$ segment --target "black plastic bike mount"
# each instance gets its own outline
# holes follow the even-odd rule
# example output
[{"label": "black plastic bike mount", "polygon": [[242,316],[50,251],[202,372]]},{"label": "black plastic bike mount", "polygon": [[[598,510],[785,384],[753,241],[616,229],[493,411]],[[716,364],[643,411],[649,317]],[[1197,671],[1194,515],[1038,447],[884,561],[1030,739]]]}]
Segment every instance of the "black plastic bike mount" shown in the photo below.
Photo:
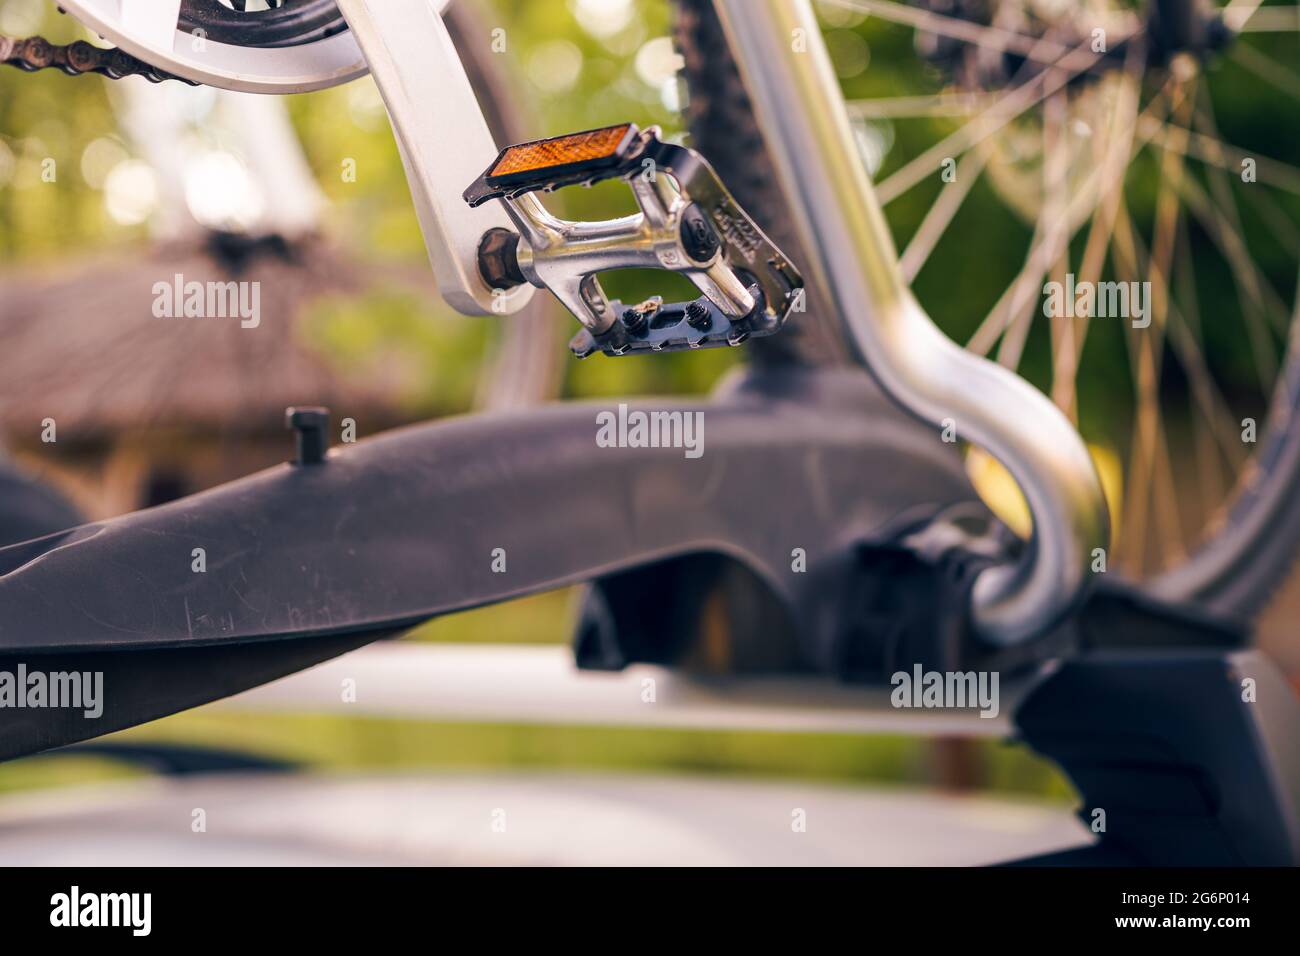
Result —
[{"label": "black plastic bike mount", "polygon": [[[0,757],[11,757],[96,736],[235,693],[447,613],[691,556],[738,565],[766,589],[773,615],[800,648],[801,667],[832,671],[846,594],[858,575],[857,545],[905,514],[920,515],[976,500],[953,446],[892,407],[860,371],[753,373],[733,381],[710,401],[627,401],[627,413],[701,415],[703,454],[693,459],[681,447],[601,447],[601,416],[619,412],[618,403],[569,403],[516,413],[478,416],[401,429],[332,450],[320,464],[287,464],[166,505],[0,549],[0,669],[95,670],[105,673],[105,711],[97,720],[69,710],[5,710],[0,717]],[[678,595],[646,594],[644,606],[673,604]]]},{"label": "black plastic bike mount", "polygon": [[[975,642],[963,620],[969,581],[993,553],[925,530],[981,510],[952,445],[895,409],[860,372],[750,370],[703,402],[627,402],[626,412],[702,414],[705,453],[696,459],[673,447],[602,447],[595,436],[614,406],[583,402],[396,430],[319,456],[312,441],[300,441],[298,461],[166,505],[0,549],[0,671],[102,671],[104,714],[48,707],[0,711],[0,760],[95,737],[240,692],[444,614],[579,582],[592,582],[575,641],[580,665],[611,668],[642,659],[696,670],[810,672],[881,684],[895,669],[989,669],[1038,681],[1015,716],[1021,739],[1062,766],[1083,794],[1085,824],[1102,808],[1108,827],[1091,850],[1036,862],[1295,862],[1300,767],[1295,732],[1300,720],[1292,693],[1258,656],[1238,650],[1247,635],[1229,623],[1156,602],[1104,575],[1080,613],[1029,647],[1006,653]],[[320,411],[296,416],[298,430],[320,426]]]},{"label": "black plastic bike mount", "polygon": [[1079,819],[1098,836],[1093,846],[1020,862],[1033,865],[1300,866],[1300,705],[1293,690],[1264,656],[1254,651],[1130,648],[1092,651],[1064,662],[1036,687],[1014,716],[1021,741],[1060,765],[1080,793]]},{"label": "black plastic bike mount", "polygon": [[[897,671],[962,672],[988,670],[1027,681],[1032,688],[1013,714],[1017,739],[1060,767],[1080,792],[1079,818],[1097,834],[1093,846],[1019,862],[1030,865],[1300,865],[1300,701],[1267,658],[1245,649],[1250,633],[1240,624],[1208,616],[1195,608],[1158,601],[1116,578],[1102,576],[1077,614],[1040,639],[1017,650],[993,650],[972,637],[967,617],[969,586],[989,558],[978,548],[925,546],[926,529],[913,534],[889,526],[877,540],[860,543],[838,620],[842,623],[817,668],[810,668],[806,645],[790,631],[768,589],[743,567],[698,554],[602,576],[589,587],[574,640],[579,666],[614,670],[638,661],[700,672],[792,672],[802,668],[830,670],[844,680],[884,686]],[[947,520],[938,513],[926,527],[933,528]]]},{"label": "black plastic bike mount", "polygon": [[53,533],[83,523],[84,519],[74,506],[55,490],[37,481],[7,462],[0,460],[0,547]]}]

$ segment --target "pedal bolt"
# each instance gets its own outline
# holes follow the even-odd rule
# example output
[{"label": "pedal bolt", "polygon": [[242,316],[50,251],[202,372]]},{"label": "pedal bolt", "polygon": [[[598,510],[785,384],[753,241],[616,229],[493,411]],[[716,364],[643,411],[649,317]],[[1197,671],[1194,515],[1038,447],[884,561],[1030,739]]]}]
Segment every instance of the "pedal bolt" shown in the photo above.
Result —
[{"label": "pedal bolt", "polygon": [[686,308],[685,313],[688,324],[697,329],[702,330],[707,329],[711,324],[711,317],[709,311],[705,306],[698,302],[692,302]]},{"label": "pedal bolt", "polygon": [[527,281],[519,266],[517,256],[519,235],[502,227],[495,227],[483,235],[478,248],[478,263],[480,275],[490,289],[506,291],[523,284]]},{"label": "pedal bolt", "polygon": [[630,332],[638,333],[646,327],[647,323],[647,318],[645,313],[635,308],[628,308],[623,312],[621,317],[624,325]]}]

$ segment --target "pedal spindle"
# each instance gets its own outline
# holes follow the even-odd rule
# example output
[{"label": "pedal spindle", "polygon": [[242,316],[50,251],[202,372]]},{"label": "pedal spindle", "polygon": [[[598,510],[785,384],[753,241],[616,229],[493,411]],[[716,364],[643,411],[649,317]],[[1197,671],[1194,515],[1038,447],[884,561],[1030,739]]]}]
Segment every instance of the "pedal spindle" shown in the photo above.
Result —
[{"label": "pedal spindle", "polygon": [[[525,281],[553,292],[584,326],[569,345],[580,359],[598,351],[610,355],[741,345],[746,339],[776,333],[792,311],[802,308],[803,282],[797,270],[736,202],[704,157],[691,149],[660,140],[658,128],[641,129],[629,123],[506,147],[463,196],[472,208],[491,200],[501,200],[519,236],[488,233],[480,247],[480,273],[492,288],[503,290]],[[618,219],[595,222],[566,221],[550,214],[536,194],[618,178],[630,186],[641,212]],[[654,268],[686,274],[702,294],[690,302],[664,303],[660,296],[632,306],[606,297],[597,277],[600,272],[630,268]]]}]

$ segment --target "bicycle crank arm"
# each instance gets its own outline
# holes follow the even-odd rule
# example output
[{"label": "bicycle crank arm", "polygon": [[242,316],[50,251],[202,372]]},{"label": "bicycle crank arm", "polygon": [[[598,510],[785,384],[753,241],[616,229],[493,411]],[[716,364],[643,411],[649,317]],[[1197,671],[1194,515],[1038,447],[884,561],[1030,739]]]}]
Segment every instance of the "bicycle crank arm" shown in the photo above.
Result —
[{"label": "bicycle crank arm", "polygon": [[[580,359],[599,351],[611,355],[739,345],[750,337],[774,334],[802,301],[802,279],[791,263],[739,206],[706,160],[691,149],[661,141],[655,128],[641,130],[630,123],[507,147],[463,194],[471,208],[498,199],[519,232],[489,231],[480,247],[479,271],[487,284],[502,293],[525,282],[552,291],[584,326],[569,345]],[[538,193],[613,179],[624,180],[630,187],[641,212],[620,219],[597,222],[574,222],[554,217],[539,200]],[[665,304],[660,296],[632,306],[607,297],[599,282],[598,273],[627,268],[661,269],[685,274],[702,293],[694,301]]]},{"label": "bicycle crank arm", "polygon": [[[0,759],[93,737],[244,690],[434,617],[688,555],[725,555],[761,580],[797,631],[809,665],[830,671],[860,536],[877,532],[899,515],[975,500],[956,454],[887,403],[864,375],[847,372],[770,372],[759,387],[736,386],[712,401],[563,404],[519,413],[471,417],[392,431],[330,452],[320,464],[286,464],[191,497],[0,550],[0,671],[92,671],[104,674],[102,717],[51,708],[0,709]],[[603,420],[651,415],[702,415],[698,458],[681,447],[610,447],[598,440]],[[873,494],[858,493],[866,475]]]}]

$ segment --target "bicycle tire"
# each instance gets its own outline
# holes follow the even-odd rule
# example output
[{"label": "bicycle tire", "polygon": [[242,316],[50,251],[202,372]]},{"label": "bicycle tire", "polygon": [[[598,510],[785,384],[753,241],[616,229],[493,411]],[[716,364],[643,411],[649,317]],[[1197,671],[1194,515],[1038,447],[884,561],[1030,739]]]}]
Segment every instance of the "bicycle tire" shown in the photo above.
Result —
[{"label": "bicycle tire", "polygon": [[[1300,533],[1300,336],[1293,326],[1285,361],[1271,404],[1268,426],[1261,437],[1260,449],[1226,507],[1220,523],[1180,565],[1141,585],[1163,599],[1196,604],[1215,614],[1246,620],[1259,616],[1297,562]],[[682,71],[689,95],[687,119],[692,140],[709,159],[746,209],[800,263],[800,258],[782,191],[767,155],[746,89],[711,0],[676,0],[675,37],[684,62]],[[803,327],[804,339],[794,345],[798,358],[818,363],[850,353],[836,322],[810,295],[813,304]]]},{"label": "bicycle tire", "polygon": [[[792,221],[785,213],[783,199],[753,115],[749,98],[710,0],[684,0],[676,7],[675,32],[678,49],[685,61],[684,74],[690,94],[687,118],[693,146],[709,159],[740,204],[795,263],[805,260]],[[794,316],[779,335],[756,340],[746,346],[749,357],[758,364],[844,365],[850,361],[851,350],[826,302],[812,286],[807,289],[806,313]]]}]

